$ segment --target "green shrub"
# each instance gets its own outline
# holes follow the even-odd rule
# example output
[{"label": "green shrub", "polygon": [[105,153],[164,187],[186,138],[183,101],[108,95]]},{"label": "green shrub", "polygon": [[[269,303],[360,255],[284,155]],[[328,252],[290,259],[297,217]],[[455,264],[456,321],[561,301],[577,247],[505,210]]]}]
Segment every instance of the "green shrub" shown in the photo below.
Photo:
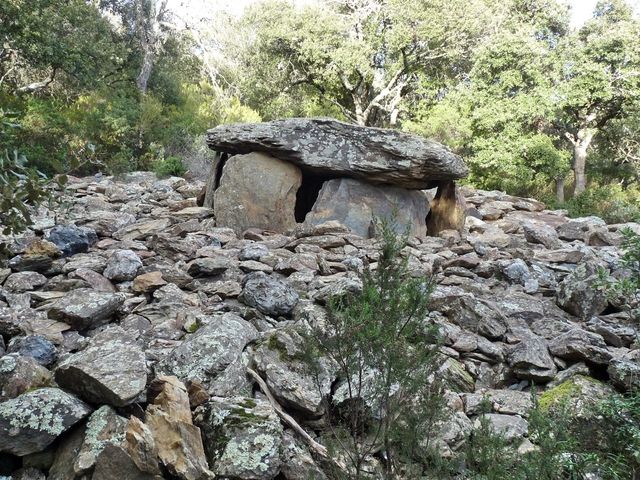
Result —
[{"label": "green shrub", "polygon": [[164,159],[156,161],[154,165],[154,172],[161,178],[165,177],[174,176],[182,176],[187,172],[180,158],[175,156],[171,156]]},{"label": "green shrub", "polygon": [[620,223],[640,221],[640,191],[632,189],[624,190],[618,185],[604,185],[606,186],[593,187],[566,202],[564,206],[568,211],[571,217],[580,217],[594,215],[599,216],[609,223]]},{"label": "green shrub", "polygon": [[[327,358],[336,365],[338,376],[347,393],[340,405],[331,405],[330,435],[324,440],[346,459],[349,473],[346,478],[368,478],[364,473],[369,458],[377,451],[384,452],[384,478],[400,478],[425,451],[441,409],[442,397],[439,382],[429,379],[437,367],[437,328],[427,320],[428,304],[432,285],[431,278],[413,278],[409,275],[407,259],[401,256],[407,237],[397,237],[393,222],[380,222],[381,244],[376,269],[366,268],[361,276],[362,291],[330,298],[326,324],[312,326],[306,336],[306,358],[312,369],[319,373],[319,359]],[[345,478],[346,471],[339,471],[335,478]]]}]

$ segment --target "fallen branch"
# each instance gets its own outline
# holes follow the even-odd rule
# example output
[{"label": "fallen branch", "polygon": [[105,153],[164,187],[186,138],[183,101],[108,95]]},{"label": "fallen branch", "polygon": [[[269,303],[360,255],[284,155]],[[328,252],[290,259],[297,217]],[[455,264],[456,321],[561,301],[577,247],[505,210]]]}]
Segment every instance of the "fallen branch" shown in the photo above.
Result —
[{"label": "fallen branch", "polygon": [[285,412],[270,391],[265,381],[261,378],[259,374],[247,366],[247,372],[258,384],[272,406],[276,412],[282,419],[286,423],[297,432],[314,451],[325,458],[329,458],[326,447],[315,441],[298,423],[295,419]]}]

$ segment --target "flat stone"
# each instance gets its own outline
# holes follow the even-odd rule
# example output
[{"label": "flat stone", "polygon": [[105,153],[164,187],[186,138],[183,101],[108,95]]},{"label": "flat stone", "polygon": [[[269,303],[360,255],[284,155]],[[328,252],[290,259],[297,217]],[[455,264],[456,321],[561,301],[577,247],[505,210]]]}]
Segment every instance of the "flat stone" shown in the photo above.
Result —
[{"label": "flat stone", "polygon": [[244,124],[222,125],[207,132],[207,143],[213,150],[235,154],[243,154],[251,152],[263,152],[315,172],[363,179],[373,183],[391,185],[412,189],[432,188],[437,181],[458,179],[467,176],[468,170],[462,159],[437,142],[393,129],[381,129],[351,125],[331,119],[313,119],[293,118],[257,124]]},{"label": "flat stone", "polygon": [[84,399],[92,403],[105,403],[115,406],[121,407],[132,403],[145,387],[147,379],[145,357],[143,352],[121,327],[111,327],[92,338],[88,347],[80,352],[72,355],[63,360],[58,366],[55,371],[56,382],[61,386],[77,394]]},{"label": "flat stone", "polygon": [[77,289],[69,293],[64,297],[58,300],[48,312],[49,317],[53,319],[62,321],[68,324],[77,330],[82,330],[94,327],[108,323],[111,318],[124,301],[124,297],[119,294],[98,291],[91,289]]},{"label": "flat stone", "polygon": [[597,364],[607,365],[612,356],[601,336],[578,328],[574,328],[552,340],[549,345],[549,349],[553,355],[570,360],[591,362]]},{"label": "flat stone", "polygon": [[112,253],[107,262],[107,264],[103,274],[107,279],[118,282],[129,281],[134,279],[138,271],[143,265],[142,261],[136,253],[131,250],[124,249],[126,250],[117,250]]},{"label": "flat stone", "polygon": [[64,256],[69,256],[78,253],[87,252],[90,246],[96,243],[98,238],[94,230],[86,227],[78,227],[74,225],[57,225],[46,234],[45,239],[54,244],[58,247]]},{"label": "flat stone", "polygon": [[62,434],[91,413],[91,409],[86,404],[69,394],[57,388],[43,388],[20,395],[16,398],[0,403],[0,452],[6,452],[19,456],[23,456],[43,450]]}]

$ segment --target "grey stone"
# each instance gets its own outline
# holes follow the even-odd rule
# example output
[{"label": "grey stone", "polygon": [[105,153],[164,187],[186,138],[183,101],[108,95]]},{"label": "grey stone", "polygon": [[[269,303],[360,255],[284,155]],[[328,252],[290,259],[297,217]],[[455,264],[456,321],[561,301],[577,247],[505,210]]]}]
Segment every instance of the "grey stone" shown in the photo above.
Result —
[{"label": "grey stone", "polygon": [[513,390],[498,390],[490,389],[472,393],[464,394],[465,412],[469,417],[483,413],[483,404],[487,402],[491,409],[489,413],[496,413],[510,415],[517,415],[526,418],[534,407],[534,403],[530,392],[526,392]]},{"label": "grey stone", "polygon": [[103,274],[107,279],[118,282],[129,281],[135,278],[139,269],[143,266],[142,262],[136,253],[131,250],[115,250],[108,260]]},{"label": "grey stone", "polygon": [[53,243],[61,250],[64,256],[69,256],[78,253],[87,252],[91,245],[97,242],[97,235],[93,229],[85,227],[78,227],[74,225],[57,225],[46,234],[45,239]]},{"label": "grey stone", "polygon": [[278,316],[289,316],[298,302],[299,296],[292,287],[285,282],[276,278],[267,275],[262,272],[256,272],[248,275],[243,279],[243,289],[240,299],[246,304],[257,309],[261,312],[267,315]]},{"label": "grey stone", "polygon": [[0,401],[2,401],[14,398],[28,391],[38,388],[51,385],[52,376],[49,370],[37,363],[33,358],[20,356],[16,354],[11,354],[0,357]]},{"label": "grey stone", "polygon": [[280,473],[281,464],[280,451],[282,447],[283,429],[277,414],[268,402],[258,399],[238,397],[222,398],[215,397],[197,409],[194,422],[202,430],[207,458],[210,466],[217,478],[230,478],[260,480],[272,480]]},{"label": "grey stone", "polygon": [[592,217],[575,218],[557,227],[556,229],[560,238],[564,240],[580,240],[584,241],[586,233],[589,230],[596,227],[606,226],[606,222],[598,217]]},{"label": "grey stone", "polygon": [[528,422],[524,419],[518,416],[513,415],[493,414],[485,414],[474,421],[474,428],[477,429],[480,427],[480,418],[486,419],[489,423],[491,429],[496,433],[502,436],[505,440],[514,442],[520,440],[528,434]]},{"label": "grey stone", "polygon": [[7,452],[15,455],[22,456],[43,450],[62,434],[91,413],[91,409],[81,401],[69,394],[57,388],[43,388],[20,395],[16,398],[0,403],[0,452]]},{"label": "grey stone", "polygon": [[263,257],[269,255],[269,249],[265,245],[261,244],[252,243],[243,247],[240,252],[239,256],[239,260],[244,261],[252,260],[259,261]]},{"label": "grey stone", "polygon": [[632,392],[636,390],[640,389],[640,351],[635,350],[625,356],[617,357],[612,359],[607,369],[611,382],[615,387],[622,391]]},{"label": "grey stone", "polygon": [[74,392],[82,398],[92,403],[105,403],[115,406],[121,407],[132,403],[145,387],[147,379],[145,357],[143,352],[121,327],[111,327],[92,338],[88,347],[84,350],[68,357],[59,363],[55,371],[56,382],[62,387]]},{"label": "grey stone", "polygon": [[82,443],[76,456],[73,462],[73,470],[76,475],[80,475],[94,468],[97,459],[104,450],[110,445],[122,446],[125,441],[125,433],[127,425],[127,419],[118,415],[113,408],[107,406],[103,406],[92,413],[87,422]]},{"label": "grey stone", "polygon": [[42,286],[47,282],[47,278],[41,273],[25,271],[23,272],[12,273],[6,280],[4,284],[4,288],[13,293],[21,293],[30,291]]},{"label": "grey stone", "polygon": [[302,175],[298,167],[272,157],[258,153],[251,153],[247,155],[236,155],[227,160],[219,180],[219,187],[215,190],[213,204],[217,225],[233,228],[238,234],[251,227],[273,230],[281,232],[294,227],[296,223],[295,215],[296,195],[302,181]]},{"label": "grey stone", "polygon": [[584,320],[588,319],[595,315],[602,313],[605,309],[607,305],[607,300],[605,294],[595,286],[598,278],[594,268],[587,264],[582,264],[577,266],[574,272],[566,277],[560,284],[557,294],[557,304],[566,311]]},{"label": "grey stone", "polygon": [[287,480],[326,480],[327,477],[314,461],[313,457],[306,446],[289,431],[285,431],[282,438],[281,457],[281,474]]},{"label": "grey stone", "polygon": [[574,328],[552,340],[549,345],[549,349],[553,355],[569,360],[591,362],[597,364],[607,365],[612,357],[603,339],[600,335],[577,328]]},{"label": "grey stone", "polygon": [[224,273],[231,265],[229,258],[220,255],[212,257],[198,258],[189,264],[187,271],[188,274],[195,278],[205,276],[215,276]]},{"label": "grey stone", "polygon": [[345,225],[352,233],[367,238],[375,235],[374,219],[391,219],[395,213],[396,230],[401,234],[408,228],[411,235],[416,236],[426,236],[426,219],[429,208],[426,195],[420,191],[411,191],[395,187],[372,185],[364,181],[347,178],[327,180],[323,185],[316,201],[304,220],[305,225],[312,226],[322,224],[330,220],[335,220]]},{"label": "grey stone", "polygon": [[22,337],[14,337],[10,342],[8,346],[8,351],[11,353],[17,353],[21,355],[34,358],[40,365],[47,366],[53,364],[57,358],[57,350],[55,346],[50,340],[38,335],[29,335]]},{"label": "grey stone", "polygon": [[252,325],[237,315],[230,313],[210,317],[207,324],[201,327],[192,335],[175,349],[156,366],[156,374],[174,375],[183,381],[196,381],[202,384],[212,395],[230,395],[243,389],[247,386],[245,367],[242,358],[242,353],[246,345],[257,338],[258,332]]},{"label": "grey stone", "polygon": [[113,315],[124,302],[124,297],[120,294],[102,292],[90,289],[78,289],[69,293],[54,303],[48,313],[49,317],[53,319],[63,321],[78,330],[82,330],[95,327],[109,322]]},{"label": "grey stone", "polygon": [[538,337],[531,335],[525,337],[517,344],[513,346],[508,357],[509,364],[515,375],[519,378],[543,382],[553,379],[557,371],[555,364],[545,341]]}]

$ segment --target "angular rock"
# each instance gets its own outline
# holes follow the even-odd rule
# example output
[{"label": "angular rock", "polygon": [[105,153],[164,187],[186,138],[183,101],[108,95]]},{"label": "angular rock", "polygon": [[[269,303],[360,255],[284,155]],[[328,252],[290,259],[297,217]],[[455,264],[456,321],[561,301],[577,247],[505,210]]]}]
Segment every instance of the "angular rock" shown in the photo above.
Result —
[{"label": "angular rock", "polygon": [[246,345],[257,338],[258,332],[252,325],[237,315],[230,313],[211,317],[207,324],[201,327],[191,336],[176,348],[163,360],[156,367],[156,374],[163,375],[174,375],[183,381],[196,381],[203,385],[211,394],[228,395],[245,388],[247,384],[245,366],[242,361],[242,352]]},{"label": "angular rock", "polygon": [[215,276],[224,273],[231,266],[231,262],[227,257],[221,256],[198,258],[189,264],[187,273],[193,277],[210,276]]},{"label": "angular rock", "polygon": [[479,418],[475,420],[474,427],[476,429],[480,428],[480,418],[483,418],[487,420],[491,429],[496,433],[503,437],[505,440],[514,442],[520,440],[528,434],[528,422],[524,419],[518,416],[513,415],[493,414],[484,414]]},{"label": "angular rock", "polygon": [[207,132],[207,143],[213,150],[235,154],[254,152],[263,152],[283,160],[288,161],[315,172],[363,179],[372,183],[393,185],[411,189],[425,189],[434,187],[436,181],[464,178],[468,172],[463,160],[438,143],[413,135],[390,129],[380,129],[351,125],[331,119],[311,119],[294,118],[257,124],[222,125]]},{"label": "angular rock", "polygon": [[7,452],[15,455],[22,456],[43,450],[62,434],[91,413],[91,409],[86,404],[69,394],[57,388],[43,388],[20,395],[16,398],[0,403],[0,452]]},{"label": "angular rock", "polygon": [[483,403],[487,400],[492,412],[496,413],[510,415],[518,415],[522,417],[528,417],[530,411],[534,406],[531,393],[512,390],[488,390],[467,394],[464,396],[465,408],[465,413],[469,416],[477,415],[483,413]]},{"label": "angular rock", "polygon": [[251,153],[247,155],[236,155],[226,161],[219,182],[219,186],[214,193],[213,206],[217,225],[229,227],[233,229],[239,234],[245,230],[254,227],[282,232],[295,226],[296,222],[295,214],[296,194],[302,182],[302,175],[298,167],[261,153]]},{"label": "angular rock", "polygon": [[159,377],[151,386],[155,396],[152,400],[152,404],[147,407],[145,420],[154,438],[158,456],[161,462],[171,475],[186,480],[198,480],[206,478],[212,478],[213,474],[209,471],[205,455],[200,429],[193,425],[187,389],[176,377]]},{"label": "angular rock", "polygon": [[291,314],[299,299],[299,296],[293,288],[282,280],[267,275],[262,272],[256,272],[246,276],[243,280],[243,290],[240,299],[246,304],[257,309],[264,314],[274,316],[287,316]]},{"label": "angular rock", "polygon": [[163,477],[145,471],[141,471],[131,457],[123,447],[114,445],[107,445],[100,453],[96,461],[96,465],[91,480],[111,480],[115,479],[138,480],[161,480]]},{"label": "angular rock", "polygon": [[255,368],[264,378],[273,395],[284,405],[302,413],[306,416],[320,416],[323,412],[323,398],[329,396],[334,378],[327,366],[328,362],[319,359],[320,371],[315,374],[308,365],[295,356],[301,353],[303,340],[297,332],[292,329],[281,329],[273,332],[261,343],[254,349],[253,358]]},{"label": "angular rock", "polygon": [[632,392],[640,389],[640,355],[638,350],[634,350],[628,355],[612,359],[607,369],[611,382],[615,387],[624,392]]},{"label": "angular rock", "polygon": [[80,475],[94,468],[97,458],[107,446],[111,445],[120,446],[124,443],[127,420],[119,415],[109,406],[103,406],[92,413],[88,420],[84,433],[84,437],[76,457],[73,462],[73,470],[76,475]]},{"label": "angular rock", "polygon": [[111,327],[92,338],[88,347],[84,350],[68,357],[59,363],[55,371],[56,382],[62,387],[74,392],[87,401],[94,403],[105,403],[120,407],[130,404],[144,389],[147,379],[145,357],[142,351],[132,338],[120,327]]},{"label": "angular rock", "polygon": [[103,275],[108,279],[117,282],[129,281],[134,279],[139,269],[143,266],[142,262],[136,253],[131,250],[115,250],[108,260]]},{"label": "angular rock", "polygon": [[55,320],[63,321],[78,331],[102,325],[109,322],[112,316],[123,303],[125,299],[121,294],[102,292],[91,289],[77,289],[69,293],[55,303],[48,312],[49,317]]},{"label": "angular rock", "polygon": [[14,337],[8,346],[8,352],[13,353],[17,353],[23,356],[34,358],[40,365],[47,366],[55,362],[57,358],[57,350],[54,344],[44,337],[37,335],[30,335],[22,337]]},{"label": "angular rock", "polygon": [[605,294],[596,285],[599,276],[589,264],[582,264],[577,266],[574,272],[566,277],[560,284],[560,287],[557,293],[557,304],[566,311],[584,320],[588,319],[595,315],[602,313],[605,309],[607,305],[607,300]]},{"label": "angular rock", "polygon": [[282,444],[283,429],[277,414],[268,402],[258,399],[237,397],[223,398],[216,397],[197,409],[195,422],[203,432],[206,455],[212,469],[217,477],[259,480],[272,480],[280,473],[281,464],[280,451]]},{"label": "angular rock", "polygon": [[327,476],[316,464],[307,447],[291,433],[285,430],[282,440],[281,455],[282,462],[281,469],[281,473],[286,480],[296,480],[300,479],[317,480],[327,480]]},{"label": "angular rock", "polygon": [[606,226],[606,222],[598,217],[593,216],[591,217],[585,217],[572,219],[556,228],[560,239],[571,241],[576,240],[580,240],[584,241],[585,239],[586,232],[593,228]]},{"label": "angular rock", "polygon": [[42,274],[35,272],[24,271],[22,272],[12,273],[6,280],[4,284],[4,288],[13,293],[21,293],[30,291],[42,286],[47,282],[47,278]]},{"label": "angular rock", "polygon": [[90,246],[97,242],[97,236],[94,230],[86,227],[78,227],[74,225],[58,225],[51,229],[45,237],[45,239],[54,244],[60,249],[64,256],[69,256],[78,253],[87,252]]},{"label": "angular rock", "polygon": [[577,328],[574,328],[551,341],[549,345],[549,349],[553,355],[569,360],[580,361],[585,361],[597,364],[606,365],[612,357],[603,339],[600,335]]},{"label": "angular rock", "polygon": [[345,225],[353,233],[362,237],[367,238],[375,236],[374,219],[391,219],[395,213],[395,227],[398,233],[404,233],[408,226],[410,235],[422,237],[426,235],[426,218],[429,210],[428,199],[422,191],[411,191],[395,187],[383,186],[375,186],[363,181],[347,178],[330,179],[324,183],[311,210],[304,219],[304,224],[310,227],[322,224],[330,220],[335,220]]},{"label": "angular rock", "polygon": [[151,272],[139,275],[134,279],[133,283],[132,288],[134,292],[143,293],[148,293],[153,291],[167,284],[167,282],[163,279],[162,272],[158,271],[153,271],[155,272]]},{"label": "angular rock", "polygon": [[14,398],[28,391],[51,385],[52,376],[51,372],[36,362],[33,358],[11,354],[0,357],[0,401],[2,401]]},{"label": "angular rock", "polygon": [[511,351],[508,357],[509,364],[515,375],[519,378],[536,381],[543,382],[553,379],[557,371],[556,366],[549,352],[546,342],[538,337],[531,335],[524,338],[519,343],[512,347]]},{"label": "angular rock", "polygon": [[539,222],[533,223],[527,222],[522,225],[525,238],[528,242],[543,245],[548,249],[558,248],[561,244],[558,237],[556,230],[552,227],[544,223]]}]

